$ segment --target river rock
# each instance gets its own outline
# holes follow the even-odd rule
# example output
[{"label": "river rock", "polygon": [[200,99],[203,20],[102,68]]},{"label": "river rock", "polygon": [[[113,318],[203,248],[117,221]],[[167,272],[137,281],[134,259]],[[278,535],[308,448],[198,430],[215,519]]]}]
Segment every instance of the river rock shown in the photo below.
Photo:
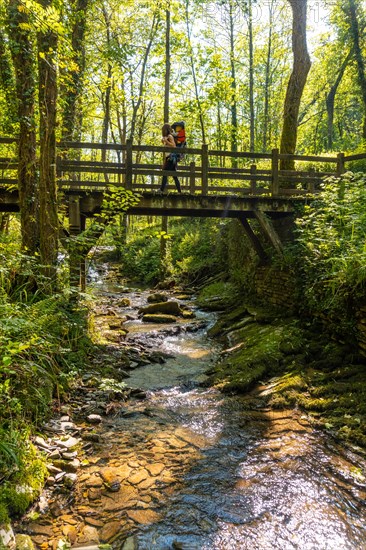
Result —
[{"label": "river rock", "polygon": [[146,314],[156,314],[154,313],[173,315],[181,315],[182,313],[181,309],[177,301],[168,301],[164,302],[154,303],[142,308],[140,308],[139,313]]},{"label": "river rock", "polygon": [[152,510],[147,509],[145,510],[128,510],[127,513],[128,517],[136,523],[141,524],[148,524],[156,522],[160,520],[160,515]]},{"label": "river rock", "polygon": [[15,549],[15,538],[13,530],[10,524],[6,525],[0,525],[0,548],[3,546],[12,550]]},{"label": "river rock", "polygon": [[147,298],[147,302],[151,304],[152,303],[158,303],[167,302],[168,300],[167,296],[165,294],[161,293],[152,293],[154,294],[150,294]]},{"label": "river rock", "polygon": [[110,541],[121,531],[122,525],[120,521],[113,521],[108,523],[101,529],[100,534],[100,540],[105,543]]},{"label": "river rock", "polygon": [[144,322],[157,323],[161,324],[166,323],[174,323],[178,320],[173,315],[163,314],[144,314],[142,318],[143,323]]},{"label": "river rock", "polygon": [[97,529],[95,527],[88,525],[86,525],[83,530],[78,540],[78,543],[99,543],[100,541]]},{"label": "river rock", "polygon": [[74,448],[80,443],[80,439],[73,437],[71,437],[65,440],[58,440],[55,442],[58,447],[61,448],[70,450]]},{"label": "river rock", "polygon": [[17,534],[15,537],[16,546],[16,550],[35,550],[35,547],[33,542],[30,536],[25,534]]},{"label": "river rock", "polygon": [[130,299],[126,297],[122,297],[124,298],[120,298],[116,303],[117,306],[120,307],[129,307],[131,304]]},{"label": "river rock", "polygon": [[69,473],[65,475],[63,479],[64,485],[69,488],[72,488],[74,484],[75,484],[77,479],[77,475],[74,473]]},{"label": "river rock", "polygon": [[128,538],[127,538],[123,545],[122,550],[138,550],[138,544],[137,537],[134,535]]},{"label": "river rock", "polygon": [[195,318],[195,313],[193,311],[186,309],[185,308],[182,312],[182,315],[184,319],[188,319]]},{"label": "river rock", "polygon": [[88,415],[87,419],[86,419],[89,424],[98,424],[102,422],[102,417],[99,415],[95,414],[92,414]]}]

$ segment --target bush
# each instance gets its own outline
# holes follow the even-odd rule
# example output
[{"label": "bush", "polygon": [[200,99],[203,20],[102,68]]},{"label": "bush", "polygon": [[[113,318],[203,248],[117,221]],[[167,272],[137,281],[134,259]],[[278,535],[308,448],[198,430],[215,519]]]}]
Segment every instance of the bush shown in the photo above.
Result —
[{"label": "bush", "polygon": [[[301,259],[301,270],[305,289],[306,305],[313,313],[331,315],[345,319],[359,297],[363,298],[366,281],[366,251],[365,238],[366,216],[366,176],[362,174],[355,174],[348,172],[341,178],[329,178],[324,182],[321,193],[310,205],[306,206],[304,214],[297,221],[297,232],[298,242],[297,257]],[[348,324],[344,329],[349,330]]]}]

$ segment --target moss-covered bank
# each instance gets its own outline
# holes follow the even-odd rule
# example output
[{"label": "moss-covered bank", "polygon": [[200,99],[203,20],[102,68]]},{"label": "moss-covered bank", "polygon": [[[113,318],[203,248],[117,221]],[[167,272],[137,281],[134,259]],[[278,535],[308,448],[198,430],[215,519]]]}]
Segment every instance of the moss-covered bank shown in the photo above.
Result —
[{"label": "moss-covered bank", "polygon": [[[366,448],[366,367],[363,359],[353,352],[350,347],[332,341],[319,324],[304,323],[295,317],[282,317],[276,312],[259,307],[240,305],[223,313],[217,323],[209,332],[210,336],[220,340],[224,346],[221,360],[210,372],[210,382],[225,392],[247,392],[261,383],[265,383],[266,389],[260,393],[263,404],[276,408],[298,407],[310,414],[316,426],[325,428],[341,439]],[[216,310],[221,296],[225,295],[225,289],[221,289],[213,303]],[[204,297],[210,295],[210,289],[205,289]],[[201,297],[198,303],[204,303]],[[225,303],[221,301],[223,310]]]}]

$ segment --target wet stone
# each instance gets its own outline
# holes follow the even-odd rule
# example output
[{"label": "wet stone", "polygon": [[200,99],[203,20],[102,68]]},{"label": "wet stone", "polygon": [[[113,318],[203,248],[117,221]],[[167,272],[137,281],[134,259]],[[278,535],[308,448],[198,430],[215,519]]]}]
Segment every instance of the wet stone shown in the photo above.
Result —
[{"label": "wet stone", "polygon": [[111,541],[121,530],[121,522],[117,521],[107,523],[99,532],[101,542],[106,542],[104,543]]},{"label": "wet stone", "polygon": [[165,466],[163,463],[153,463],[155,464],[150,464],[146,465],[146,468],[151,475],[153,476],[157,476],[164,470]]},{"label": "wet stone", "polygon": [[132,485],[137,485],[141,483],[143,481],[147,479],[148,475],[147,469],[141,469],[129,476],[128,480]]},{"label": "wet stone", "polygon": [[100,415],[96,414],[89,414],[86,419],[88,423],[93,424],[98,424],[102,422],[102,418]]},{"label": "wet stone", "polygon": [[148,524],[156,522],[160,520],[160,515],[152,510],[146,509],[143,510],[128,510],[127,513],[128,517],[135,522],[139,524]]}]

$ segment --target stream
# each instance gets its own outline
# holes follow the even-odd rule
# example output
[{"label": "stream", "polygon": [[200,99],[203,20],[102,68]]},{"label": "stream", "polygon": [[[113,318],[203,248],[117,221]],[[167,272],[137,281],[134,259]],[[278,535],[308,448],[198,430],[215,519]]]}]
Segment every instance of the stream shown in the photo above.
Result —
[{"label": "stream", "polygon": [[[264,407],[261,393],[266,393],[266,384],[256,390],[256,404],[253,408],[253,396],[228,396],[205,386],[205,372],[219,356],[220,349],[206,337],[207,328],[215,322],[216,314],[195,310],[196,319],[185,319],[173,324],[158,325],[141,322],[137,315],[138,308],[146,304],[148,291],[133,290],[122,294],[119,285],[98,285],[97,299],[112,307],[123,296],[130,300],[131,305],[115,308],[121,316],[127,315],[129,320],[123,326],[129,329],[123,345],[143,345],[144,349],[163,352],[165,362],[149,363],[129,371],[128,386],[144,393],[143,398],[129,399],[123,406],[116,404],[116,413],[106,417],[97,428],[101,443],[86,451],[71,500],[61,490],[54,499],[59,507],[46,527],[53,530],[45,537],[33,530],[39,548],[56,548],[61,536],[67,536],[74,547],[97,549],[97,543],[109,543],[113,549],[128,550],[293,550],[366,550],[366,506],[365,460],[352,451],[337,444],[326,435],[313,429],[308,418],[296,410],[273,411]],[[194,303],[186,300],[189,307],[194,309]]]}]

